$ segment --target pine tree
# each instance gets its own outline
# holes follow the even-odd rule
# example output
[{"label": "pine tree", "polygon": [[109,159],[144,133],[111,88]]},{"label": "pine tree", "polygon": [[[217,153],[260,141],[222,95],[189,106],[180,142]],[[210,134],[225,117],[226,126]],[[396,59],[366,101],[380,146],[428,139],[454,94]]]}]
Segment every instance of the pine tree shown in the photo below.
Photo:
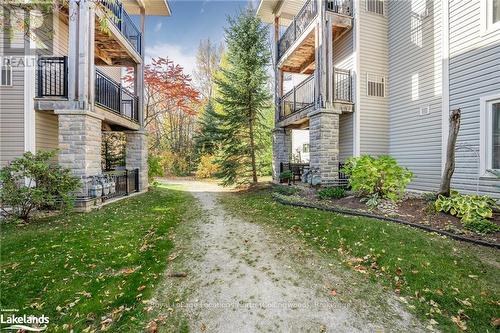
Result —
[{"label": "pine tree", "polygon": [[220,128],[220,115],[216,111],[211,100],[205,105],[202,115],[198,121],[198,132],[195,138],[195,147],[197,155],[200,156],[204,154],[215,154],[220,143],[221,137]]},{"label": "pine tree", "polygon": [[270,57],[267,41],[268,35],[268,30],[256,16],[252,9],[248,9],[234,18],[227,19],[229,26],[226,30],[227,58],[228,66],[221,69],[221,77],[216,79],[218,94],[216,100],[222,107],[220,130],[223,142],[219,154],[219,161],[220,173],[224,185],[257,182],[257,166],[256,157],[263,148],[260,135],[266,127],[263,113],[270,104],[270,93],[267,86],[268,78],[267,69]]}]

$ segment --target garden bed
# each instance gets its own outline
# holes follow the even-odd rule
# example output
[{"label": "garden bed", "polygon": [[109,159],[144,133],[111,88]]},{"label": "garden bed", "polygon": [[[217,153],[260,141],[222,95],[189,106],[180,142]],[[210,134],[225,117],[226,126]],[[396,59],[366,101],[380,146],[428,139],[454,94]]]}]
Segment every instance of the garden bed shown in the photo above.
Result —
[{"label": "garden bed", "polygon": [[[445,233],[462,236],[471,240],[482,241],[494,244],[500,247],[500,232],[485,234],[480,234],[464,228],[459,218],[451,215],[440,212],[436,212],[433,208],[433,203],[420,196],[413,194],[408,195],[400,202],[396,204],[388,202],[384,202],[374,209],[370,209],[365,203],[360,201],[360,198],[350,195],[340,199],[319,199],[316,190],[312,188],[300,186],[295,186],[296,190],[294,194],[286,197],[288,202],[298,203],[302,203],[307,206],[312,206],[320,208],[328,208],[349,212],[372,215],[375,217],[396,219],[422,226],[425,229],[442,231]],[[500,226],[500,214],[495,213],[491,221]]]}]

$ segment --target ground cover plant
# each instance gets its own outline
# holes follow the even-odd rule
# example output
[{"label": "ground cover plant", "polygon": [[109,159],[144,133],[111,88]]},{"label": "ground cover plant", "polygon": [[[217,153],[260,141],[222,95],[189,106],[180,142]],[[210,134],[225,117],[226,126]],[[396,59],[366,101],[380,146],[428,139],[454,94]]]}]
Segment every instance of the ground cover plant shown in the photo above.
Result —
[{"label": "ground cover plant", "polygon": [[487,219],[493,218],[493,208],[497,206],[496,201],[487,196],[471,195],[465,195],[453,190],[448,198],[447,197],[440,195],[435,202],[435,207],[437,211],[442,211],[461,218],[462,223],[466,228],[479,233],[488,233],[500,231],[500,227]]},{"label": "ground cover plant", "polygon": [[322,189],[318,191],[318,195],[320,199],[338,199],[342,198],[346,196],[346,192],[344,188],[340,187],[328,187]]},{"label": "ground cover plant", "polygon": [[366,276],[368,283],[380,283],[390,292],[394,292],[408,308],[421,318],[425,324],[435,327],[444,332],[492,332],[497,329],[500,292],[498,277],[500,275],[498,250],[480,247],[451,240],[437,235],[400,225],[369,218],[345,216],[316,210],[282,205],[272,200],[271,191],[261,190],[244,192],[238,195],[225,195],[222,200],[228,209],[250,221],[267,224],[285,229],[303,239],[313,247],[330,257],[334,257],[345,266]]},{"label": "ground cover plant", "polygon": [[159,186],[145,194],[122,200],[87,214],[78,214],[34,220],[32,224],[20,227],[12,224],[1,226],[1,253],[0,308],[5,309],[19,309],[18,315],[44,315],[50,318],[48,332],[59,331],[90,332],[106,330],[112,332],[138,332],[145,328],[148,320],[147,303],[169,262],[168,258],[175,245],[169,237],[186,214],[196,209],[191,196],[183,192],[171,190]]}]

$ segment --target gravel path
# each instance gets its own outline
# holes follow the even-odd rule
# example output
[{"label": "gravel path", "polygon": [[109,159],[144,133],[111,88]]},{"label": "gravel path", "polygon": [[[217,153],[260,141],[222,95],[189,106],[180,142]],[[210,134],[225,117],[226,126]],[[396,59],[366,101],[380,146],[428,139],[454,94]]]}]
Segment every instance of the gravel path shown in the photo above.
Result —
[{"label": "gravel path", "polygon": [[425,331],[421,325],[405,311],[395,296],[384,294],[381,289],[355,273],[346,270],[339,264],[324,258],[287,233],[245,221],[228,213],[217,199],[223,189],[212,183],[183,180],[170,180],[168,184],[179,184],[198,200],[203,211],[203,217],[194,222],[195,235],[185,253],[182,263],[188,272],[188,277],[172,284],[167,283],[160,288],[159,294],[169,294],[169,288],[180,288],[187,292],[188,298],[184,310],[191,332],[409,332]]}]

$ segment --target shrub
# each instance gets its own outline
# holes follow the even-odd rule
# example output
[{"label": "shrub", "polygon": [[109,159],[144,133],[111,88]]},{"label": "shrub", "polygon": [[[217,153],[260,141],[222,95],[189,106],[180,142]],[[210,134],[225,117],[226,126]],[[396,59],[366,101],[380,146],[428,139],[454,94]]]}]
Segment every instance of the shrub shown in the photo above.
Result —
[{"label": "shrub", "polygon": [[318,196],[322,199],[339,199],[345,197],[346,193],[345,189],[341,187],[327,187],[329,188],[320,189],[322,190],[318,191]]},{"label": "shrub", "polygon": [[152,182],[155,176],[156,177],[160,177],[164,176],[164,171],[162,166],[161,157],[156,156],[152,155],[148,155],[148,177],[150,182]]},{"label": "shrub", "polygon": [[342,171],[349,177],[349,183],[352,189],[359,196],[365,197],[377,194],[380,199],[387,199],[394,201],[401,199],[407,186],[411,181],[413,177],[413,173],[407,169],[399,166],[396,160],[389,156],[381,156],[377,158],[366,155],[359,157],[353,157],[348,159]]},{"label": "shrub", "polygon": [[290,170],[286,170],[282,172],[281,172],[279,176],[279,177],[281,180],[286,179],[292,179],[293,175],[291,171]]},{"label": "shrub", "polygon": [[219,169],[218,166],[215,162],[215,158],[212,154],[201,155],[200,161],[198,165],[197,170],[195,174],[196,178],[210,178],[214,176],[215,176]]},{"label": "shrub", "polygon": [[[2,209],[7,216],[23,219],[25,221],[29,220],[34,210],[43,208],[56,209],[66,209],[71,207],[74,202],[74,197],[71,193],[77,190],[80,184],[79,180],[71,175],[70,170],[64,169],[57,164],[50,162],[56,152],[41,151],[36,154],[29,152],[25,153],[22,157],[16,159],[0,170],[0,200],[2,203]],[[28,184],[24,183],[27,179]]]},{"label": "shrub", "polygon": [[493,209],[496,205],[496,202],[491,198],[487,196],[471,195],[462,195],[456,191],[452,191],[450,197],[439,196],[435,203],[436,210],[451,214],[460,218],[465,228],[480,233],[488,233],[498,231],[500,231],[500,226],[499,226],[488,220],[488,219],[493,217]]},{"label": "shrub", "polygon": [[277,184],[274,188],[275,192],[276,192],[282,195],[290,196],[295,194],[300,191],[299,190],[298,188],[290,186],[278,185]]}]

